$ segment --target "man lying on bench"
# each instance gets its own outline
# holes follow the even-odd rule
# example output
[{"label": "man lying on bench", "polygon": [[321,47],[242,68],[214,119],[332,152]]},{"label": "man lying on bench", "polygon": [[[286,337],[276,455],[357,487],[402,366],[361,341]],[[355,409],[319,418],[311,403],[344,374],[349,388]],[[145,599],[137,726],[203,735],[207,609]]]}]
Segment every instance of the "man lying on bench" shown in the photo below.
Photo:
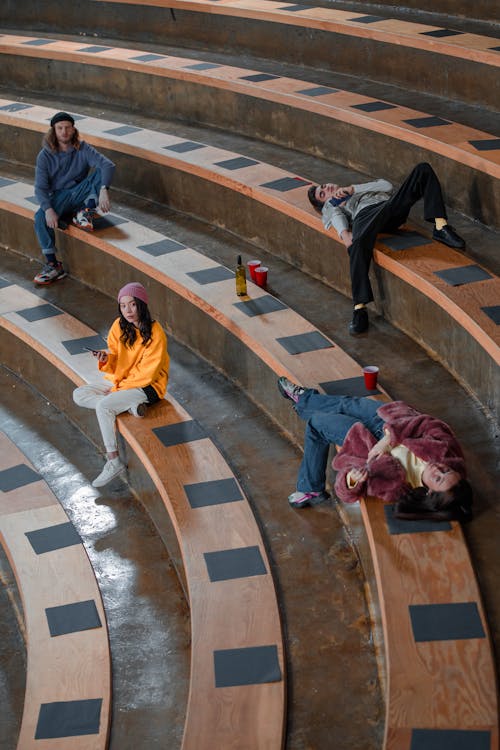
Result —
[{"label": "man lying on bench", "polygon": [[440,183],[431,166],[426,163],[419,163],[395,192],[391,183],[381,178],[367,183],[343,186],[332,183],[311,186],[308,190],[308,197],[311,204],[322,216],[322,221],[326,230],[333,228],[349,252],[351,284],[354,307],[353,317],[349,327],[350,334],[356,335],[367,331],[369,323],[366,305],[374,299],[369,277],[369,271],[375,242],[378,232],[393,232],[405,222],[413,205],[423,197],[424,219],[434,224],[432,238],[452,248],[464,249],[465,242],[448,223]]},{"label": "man lying on bench", "polygon": [[335,494],[344,502],[354,502],[365,496],[377,497],[386,502],[395,502],[395,514],[398,518],[439,520],[467,520],[471,517],[472,491],[467,481],[463,453],[449,426],[439,419],[420,413],[400,400],[384,404],[371,399],[320,394],[316,390],[303,388],[282,377],[277,381],[281,394],[292,401],[298,416],[307,421],[305,434],[304,453],[297,481],[297,491],[288,496],[290,504],[297,508],[316,504],[328,498],[325,488],[326,470],[330,443],[341,447],[331,464],[336,471]]}]

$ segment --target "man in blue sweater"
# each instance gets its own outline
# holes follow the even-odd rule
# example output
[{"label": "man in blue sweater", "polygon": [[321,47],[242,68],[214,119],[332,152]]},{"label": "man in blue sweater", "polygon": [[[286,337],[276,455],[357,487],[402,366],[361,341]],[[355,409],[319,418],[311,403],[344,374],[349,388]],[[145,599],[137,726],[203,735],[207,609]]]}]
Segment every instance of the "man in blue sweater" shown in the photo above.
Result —
[{"label": "man in blue sweater", "polygon": [[35,230],[46,264],[34,279],[35,284],[46,285],[63,278],[66,274],[61,262],[57,260],[55,242],[55,228],[59,226],[61,217],[74,214],[73,224],[87,231],[92,230],[96,206],[102,214],[110,210],[109,189],[115,167],[114,163],[84,141],[80,140],[78,131],[74,126],[74,119],[69,113],[57,112],[50,121],[50,129],[44,138],[43,147],[37,157],[35,173],[35,195],[41,207],[35,214]]}]

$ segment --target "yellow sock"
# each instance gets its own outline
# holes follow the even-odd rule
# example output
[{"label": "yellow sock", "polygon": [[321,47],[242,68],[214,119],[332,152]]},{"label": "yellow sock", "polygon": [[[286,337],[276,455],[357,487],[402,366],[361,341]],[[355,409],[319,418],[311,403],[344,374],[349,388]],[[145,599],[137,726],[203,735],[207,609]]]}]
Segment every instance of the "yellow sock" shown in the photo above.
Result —
[{"label": "yellow sock", "polygon": [[439,231],[444,228],[443,227],[447,225],[447,220],[443,218],[435,218],[435,225],[437,230]]},{"label": "yellow sock", "polygon": [[363,303],[359,303],[354,306],[354,310],[356,310],[360,309],[365,308],[366,305]]}]

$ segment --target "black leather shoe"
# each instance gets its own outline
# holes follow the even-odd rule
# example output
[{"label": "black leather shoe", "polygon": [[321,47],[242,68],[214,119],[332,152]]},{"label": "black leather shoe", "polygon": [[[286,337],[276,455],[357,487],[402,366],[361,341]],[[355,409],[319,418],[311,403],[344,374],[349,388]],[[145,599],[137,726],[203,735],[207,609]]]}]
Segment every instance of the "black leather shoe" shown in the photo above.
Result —
[{"label": "black leather shoe", "polygon": [[366,332],[369,326],[368,312],[366,308],[360,308],[353,311],[353,316],[351,322],[349,326],[349,333],[352,335],[357,335]]},{"label": "black leather shoe", "polygon": [[463,249],[465,246],[465,241],[454,231],[453,227],[447,224],[440,230],[434,229],[432,238],[450,247],[458,249]]}]

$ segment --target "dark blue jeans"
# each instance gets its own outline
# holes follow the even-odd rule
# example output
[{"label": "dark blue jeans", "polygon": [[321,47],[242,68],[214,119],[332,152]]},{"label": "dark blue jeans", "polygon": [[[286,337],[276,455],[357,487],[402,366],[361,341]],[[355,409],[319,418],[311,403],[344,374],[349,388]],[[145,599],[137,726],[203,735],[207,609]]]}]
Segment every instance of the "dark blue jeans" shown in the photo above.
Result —
[{"label": "dark blue jeans", "polygon": [[322,492],[325,488],[326,471],[330,444],[342,445],[348,431],[353,424],[361,421],[378,441],[383,435],[383,421],[376,413],[381,403],[368,398],[364,398],[319,394],[315,389],[306,389],[295,406],[298,416],[307,421],[304,444],[304,453],[297,480],[297,491],[309,491]]},{"label": "dark blue jeans", "polygon": [[[97,205],[101,184],[101,170],[97,169],[78,184],[72,187],[55,191],[51,197],[51,201],[52,207],[59,217],[67,214],[74,213],[83,208],[90,199],[94,199]],[[45,210],[40,208],[35,214],[34,218],[36,235],[42,251],[46,255],[51,254],[55,252],[55,231],[47,226],[45,216]]]}]

